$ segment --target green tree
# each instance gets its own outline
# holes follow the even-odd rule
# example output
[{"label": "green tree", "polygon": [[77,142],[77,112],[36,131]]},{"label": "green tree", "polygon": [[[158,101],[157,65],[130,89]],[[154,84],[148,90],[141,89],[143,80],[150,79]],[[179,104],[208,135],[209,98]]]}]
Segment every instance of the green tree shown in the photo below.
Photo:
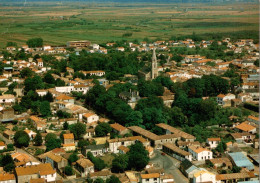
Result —
[{"label": "green tree", "polygon": [[97,137],[101,137],[105,136],[112,131],[112,130],[109,124],[107,123],[101,123],[97,125],[95,129],[95,133]]},{"label": "green tree", "polygon": [[6,47],[12,47],[10,46],[17,47],[17,43],[15,42],[7,42]]},{"label": "green tree", "polygon": [[31,39],[30,39],[25,43],[29,46],[27,47],[33,48],[38,47],[42,47],[43,45],[43,39],[41,38],[33,38]]},{"label": "green tree", "polygon": [[98,177],[99,178],[95,179],[93,183],[104,183],[104,180],[103,179]]},{"label": "green tree", "polygon": [[105,160],[103,160],[99,158],[95,158],[93,161],[94,167],[96,170],[100,171],[106,167],[106,165],[104,161]]},{"label": "green tree", "polygon": [[112,175],[112,176],[107,179],[106,178],[106,183],[121,183],[121,182],[118,177],[117,177],[114,175]]},{"label": "green tree", "polygon": [[240,173],[241,169],[241,167],[235,166],[233,166],[232,171],[234,173]]},{"label": "green tree", "polygon": [[78,143],[78,147],[81,148],[85,147],[89,145],[89,141],[82,139],[80,139]]},{"label": "green tree", "polygon": [[44,102],[41,102],[40,107],[40,113],[43,115],[41,116],[47,117],[51,115],[51,113],[50,102],[46,101],[42,101]]},{"label": "green tree", "polygon": [[143,169],[148,164],[149,160],[149,156],[147,150],[146,150],[141,142],[137,141],[136,143],[130,146],[130,150],[127,153],[129,159],[128,164],[128,165],[130,169],[136,169],[134,170],[139,171]]},{"label": "green tree", "polygon": [[57,135],[53,133],[48,133],[45,138],[45,140],[46,142],[52,139],[57,139]]},{"label": "green tree", "polygon": [[216,148],[217,151],[221,153],[225,153],[224,152],[227,148],[227,146],[225,142],[223,141],[221,141]]},{"label": "green tree", "polygon": [[70,176],[74,174],[73,170],[71,166],[66,166],[64,170],[64,173],[68,176]]},{"label": "green tree", "polygon": [[30,137],[29,136],[25,131],[20,130],[16,132],[14,136],[14,142],[15,146],[19,148],[24,147],[28,147],[30,141]]},{"label": "green tree", "polygon": [[79,158],[76,153],[74,153],[70,155],[68,159],[68,161],[70,165],[74,162],[76,162]]},{"label": "green tree", "polygon": [[14,172],[12,171],[16,168],[15,167],[14,161],[10,154],[5,154],[7,155],[3,155],[0,159],[0,163],[3,168],[4,166],[4,171],[9,172]]},{"label": "green tree", "polygon": [[41,146],[43,142],[43,140],[41,134],[42,133],[37,132],[37,133],[33,141],[35,142],[33,143],[37,146]]},{"label": "green tree", "polygon": [[114,160],[113,158],[112,165],[112,171],[115,172],[124,172],[128,166],[128,156],[125,154],[119,154]]},{"label": "green tree", "polygon": [[73,124],[69,126],[70,131],[74,134],[75,139],[78,140],[86,133],[86,125],[82,123],[75,123],[77,124]]},{"label": "green tree", "polygon": [[68,122],[66,120],[63,125],[63,130],[68,130],[69,126]]},{"label": "green tree", "polygon": [[51,139],[47,141],[46,144],[46,152],[50,151],[56,148],[60,148],[61,146],[61,140],[59,139]]}]

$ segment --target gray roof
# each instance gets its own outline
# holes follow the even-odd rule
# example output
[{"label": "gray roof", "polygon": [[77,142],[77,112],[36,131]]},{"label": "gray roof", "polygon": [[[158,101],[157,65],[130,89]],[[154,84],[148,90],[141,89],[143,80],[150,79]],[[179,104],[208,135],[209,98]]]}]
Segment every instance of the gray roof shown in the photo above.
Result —
[{"label": "gray roof", "polygon": [[89,145],[85,148],[88,149],[93,150],[97,150],[106,148],[106,145],[105,144],[101,144],[99,145]]},{"label": "gray roof", "polygon": [[197,167],[193,165],[191,167],[186,170],[187,175],[188,174],[197,169]]}]

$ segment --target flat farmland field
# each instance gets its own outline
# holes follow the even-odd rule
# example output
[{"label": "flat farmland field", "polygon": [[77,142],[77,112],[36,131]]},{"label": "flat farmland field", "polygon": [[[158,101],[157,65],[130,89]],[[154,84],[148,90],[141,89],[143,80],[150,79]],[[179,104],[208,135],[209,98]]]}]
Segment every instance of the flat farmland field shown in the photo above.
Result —
[{"label": "flat farmland field", "polygon": [[226,4],[221,5],[217,4],[164,4],[142,3],[129,4],[121,3],[93,3],[71,2],[60,3],[54,2],[28,2],[25,6],[21,3],[12,3],[6,2],[0,4],[0,47],[4,47],[7,41],[14,41],[21,45],[25,43],[29,38],[40,37],[44,39],[44,44],[59,45],[64,45],[67,41],[76,40],[89,40],[98,43],[102,43],[114,40],[137,40],[141,41],[145,38],[154,39],[169,39],[173,36],[190,35],[194,32],[199,35],[208,34],[221,34],[226,33],[231,35],[237,32],[248,33],[248,38],[250,38],[252,33],[258,34],[259,20],[259,9],[257,4],[249,3],[244,4],[240,3]]}]

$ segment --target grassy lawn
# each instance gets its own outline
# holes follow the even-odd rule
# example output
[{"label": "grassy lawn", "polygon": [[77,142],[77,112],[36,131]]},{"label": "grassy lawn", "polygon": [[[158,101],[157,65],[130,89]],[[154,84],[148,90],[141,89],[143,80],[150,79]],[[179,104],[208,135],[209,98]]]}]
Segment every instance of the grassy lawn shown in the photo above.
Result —
[{"label": "grassy lawn", "polygon": [[[20,45],[25,43],[27,39],[34,37],[43,37],[45,44],[58,45],[64,45],[67,41],[74,40],[88,40],[100,43],[115,40],[122,40],[120,39],[132,40],[136,39],[141,40],[146,37],[153,39],[168,39],[172,36],[181,35],[189,35],[196,31],[197,34],[245,31],[258,31],[258,7],[251,3],[243,4],[227,4],[223,6],[206,4],[156,4],[148,3],[144,4],[140,3],[132,4],[108,3],[104,4],[84,3],[76,3],[64,2],[63,4],[47,2],[45,3],[39,2],[29,3],[24,7],[17,3],[5,2],[0,4],[0,35],[0,47],[2,47],[9,41],[17,41]],[[126,33],[132,33],[131,37],[122,37]]]},{"label": "grassy lawn", "polygon": [[105,164],[109,167],[113,166],[112,165],[112,162],[115,157],[115,155],[113,154],[109,154],[111,153],[107,154],[104,156],[100,157],[103,161],[104,159]]}]

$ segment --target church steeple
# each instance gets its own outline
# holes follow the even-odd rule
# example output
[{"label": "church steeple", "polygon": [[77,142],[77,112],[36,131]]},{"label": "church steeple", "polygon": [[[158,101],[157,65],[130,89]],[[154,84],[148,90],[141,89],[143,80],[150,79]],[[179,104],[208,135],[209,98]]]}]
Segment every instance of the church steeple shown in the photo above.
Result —
[{"label": "church steeple", "polygon": [[157,77],[158,75],[157,63],[156,52],[155,53],[156,48],[153,48],[152,62],[151,75],[151,79],[153,79]]}]

